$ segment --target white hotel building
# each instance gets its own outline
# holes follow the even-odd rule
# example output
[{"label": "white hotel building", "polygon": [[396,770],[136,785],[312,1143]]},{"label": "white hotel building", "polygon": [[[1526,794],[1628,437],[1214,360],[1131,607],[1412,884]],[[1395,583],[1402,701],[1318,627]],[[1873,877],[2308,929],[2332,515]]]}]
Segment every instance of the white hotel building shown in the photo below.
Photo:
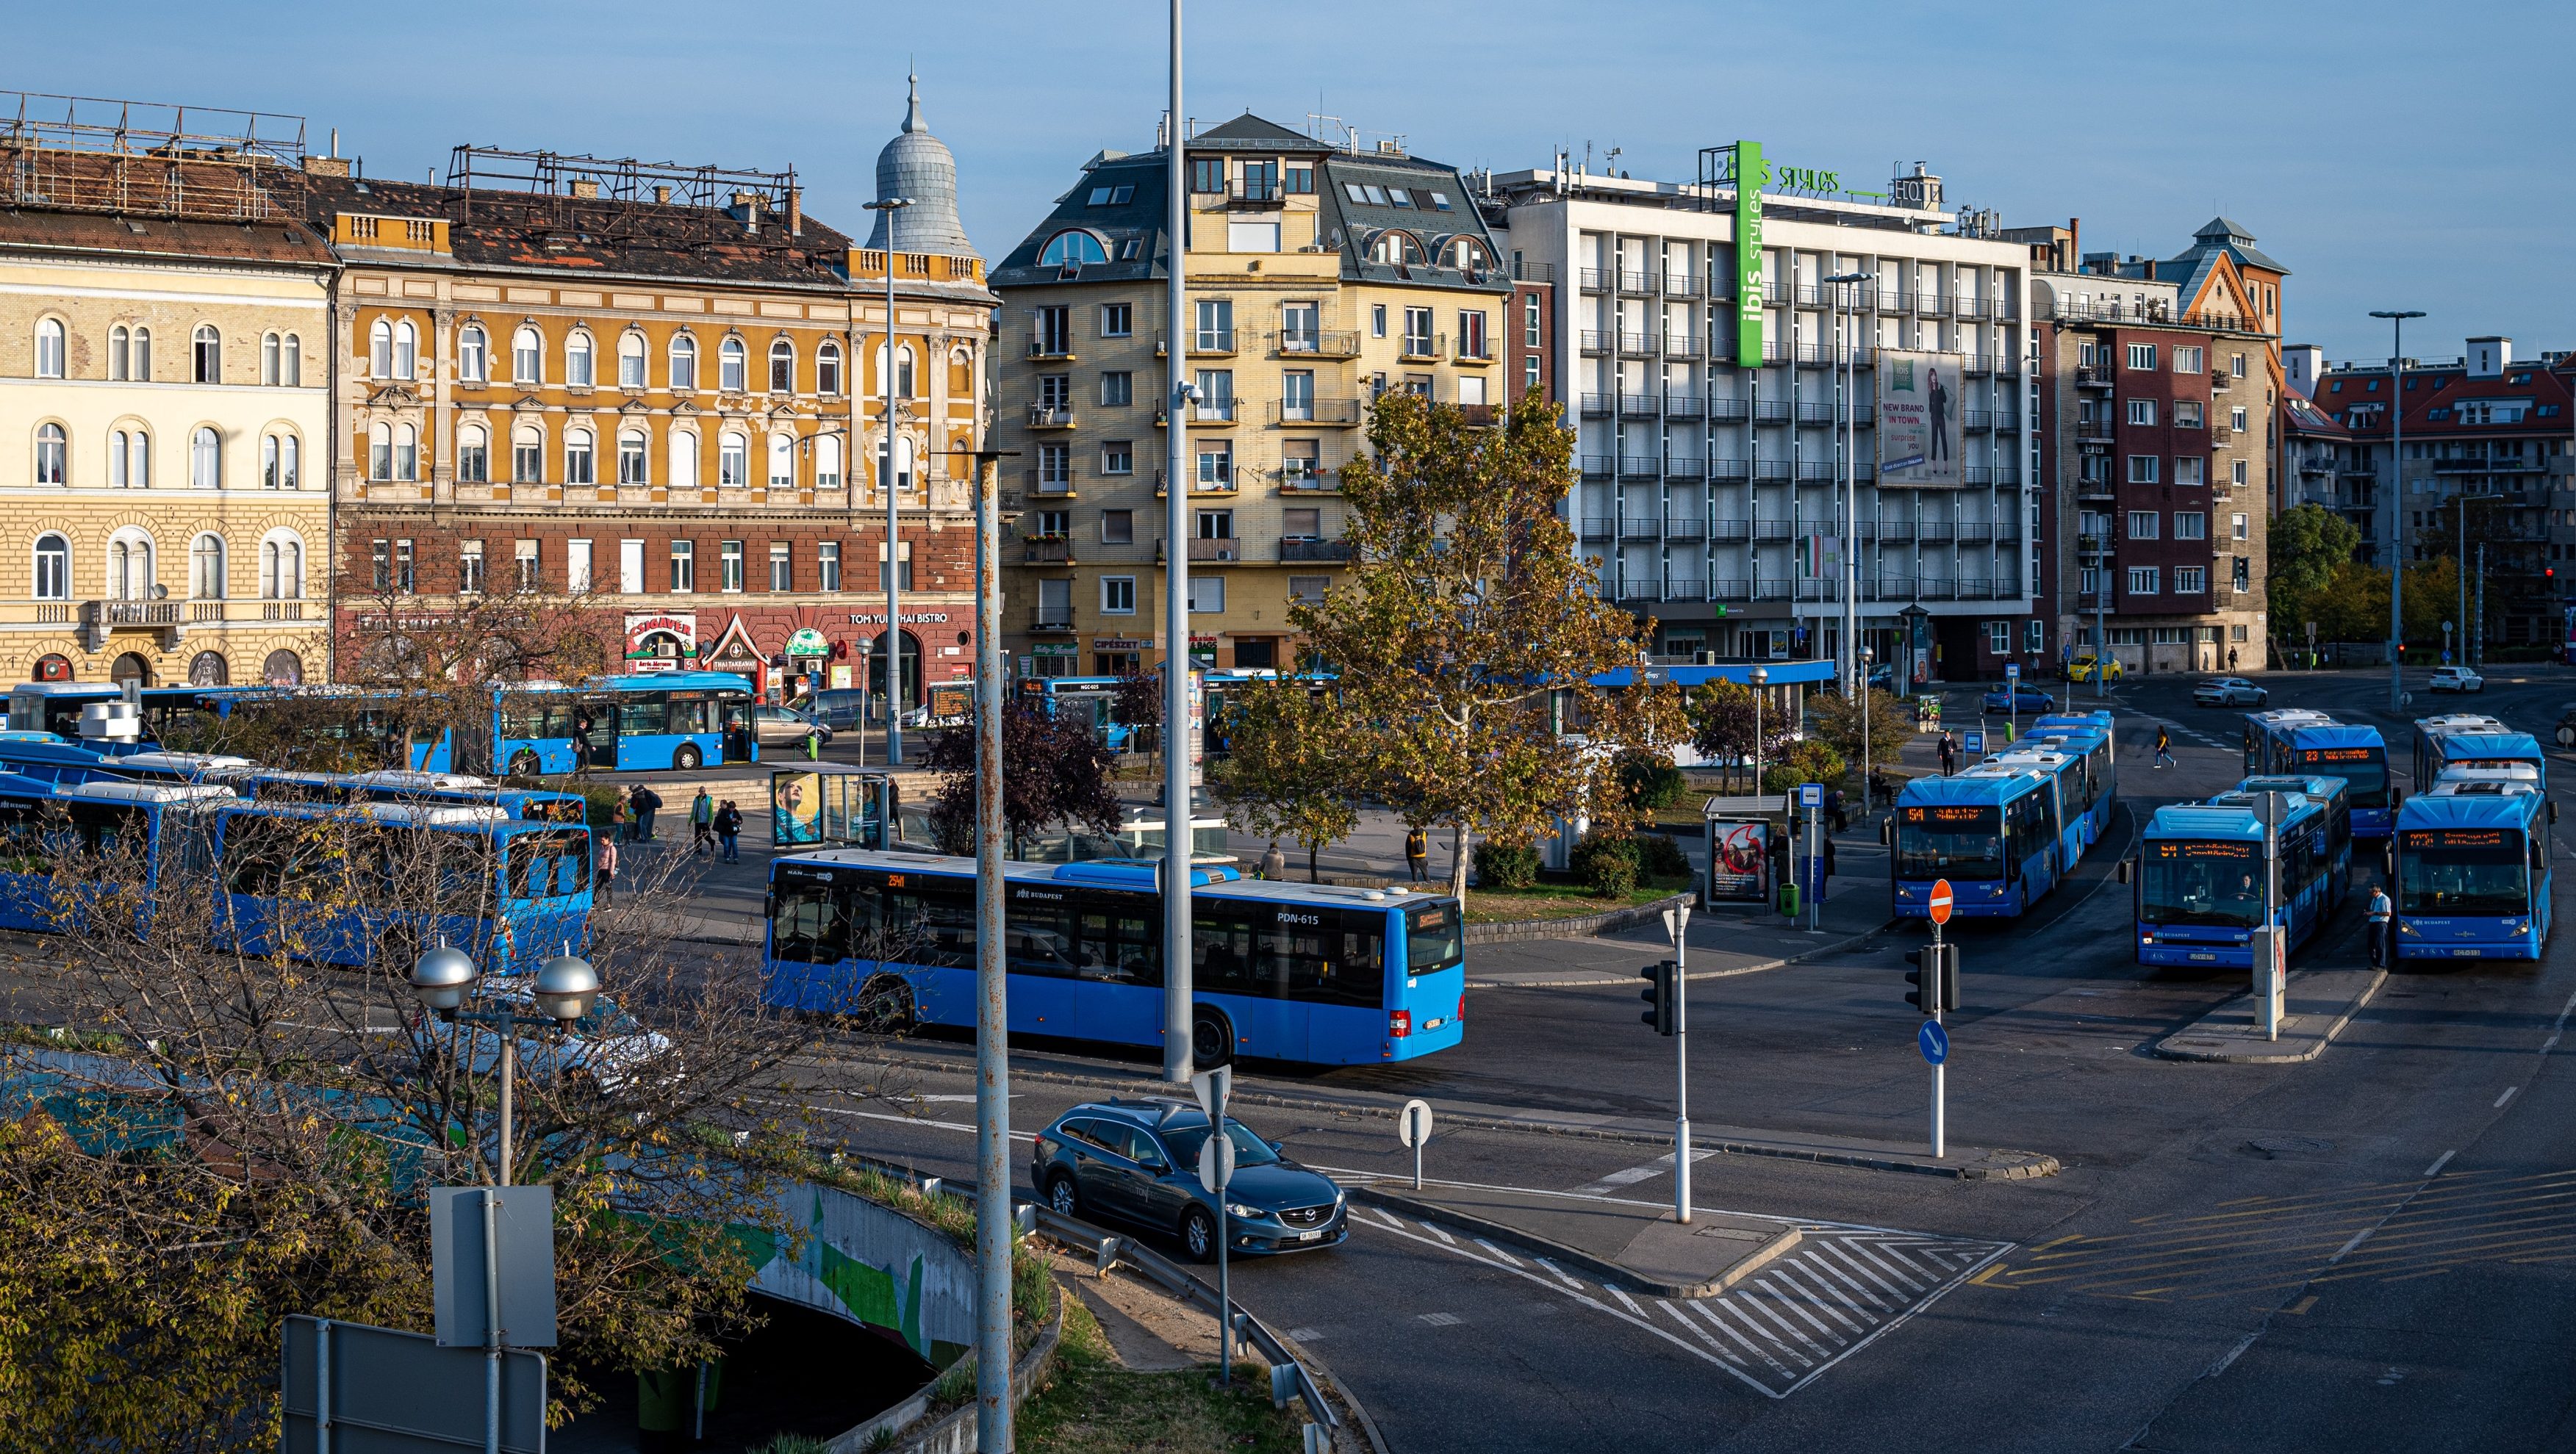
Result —
[{"label": "white hotel building", "polygon": [[[1548,169],[1492,175],[1486,204],[1501,244],[1526,275],[1556,281],[1558,369],[1566,411],[1579,423],[1580,484],[1567,507],[1584,551],[1599,562],[1605,591],[1660,623],[1655,651],[1773,659],[1832,655],[1841,636],[1845,465],[1840,389],[1849,379],[1862,642],[1889,662],[1907,620],[1917,623],[1918,673],[1931,679],[1997,676],[2007,658],[2030,664],[2057,643],[2027,639],[2039,534],[2031,437],[2028,246],[1992,237],[1987,219],[1942,211],[1939,180],[1916,168],[1880,200],[1845,191],[1763,189],[1759,198],[1759,304],[1750,302],[1736,251],[1740,209],[1727,147],[1703,152],[1704,181],[1678,184]],[[1872,385],[1882,348],[1949,354],[1955,485],[1880,487]],[[1840,178],[1798,171],[1773,174],[1839,188]],[[1873,281],[1836,287],[1823,279],[1856,271]]]}]

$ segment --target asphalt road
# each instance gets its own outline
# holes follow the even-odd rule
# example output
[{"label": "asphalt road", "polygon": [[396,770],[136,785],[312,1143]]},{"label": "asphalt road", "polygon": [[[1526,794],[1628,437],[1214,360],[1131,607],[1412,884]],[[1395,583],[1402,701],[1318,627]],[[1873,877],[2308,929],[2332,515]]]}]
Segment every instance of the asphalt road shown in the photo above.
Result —
[{"label": "asphalt road", "polygon": [[[2565,1136],[2576,1088],[2559,1036],[2576,1001],[2576,954],[2564,929],[2540,966],[2486,963],[2396,975],[2320,1061],[2295,1067],[2162,1062],[2146,1047],[2237,991],[2235,979],[2139,969],[2128,955],[2128,896],[2103,853],[2025,924],[1966,932],[1966,1011],[1951,1017],[1950,1133],[1954,1143],[2046,1151],[2066,1169],[2041,1181],[1979,1182],[1728,1155],[1697,1163],[1695,1204],[1798,1221],[1819,1250],[1766,1286],[1678,1307],[1632,1298],[1425,1230],[1364,1217],[1340,1250],[1236,1267],[1237,1296],[1309,1344],[1361,1395],[1400,1454],[1498,1449],[1842,1449],[2539,1450],[2576,1447],[2576,1407],[2563,1371],[2576,1347],[2576,1166]],[[1692,985],[1694,1119],[1779,1131],[1909,1142],[1925,1132],[1927,1077],[1903,995],[1900,933],[1793,966]],[[1245,1082],[1273,1094],[1352,1102],[1341,1110],[1247,1109],[1244,1119],[1319,1167],[1392,1172],[1406,1165],[1381,1099],[1418,1093],[1487,1111],[1669,1116],[1672,1047],[1637,1024],[1633,990],[1603,986],[1474,991],[1466,1045],[1421,1064],[1298,1074],[1254,1067]],[[1434,1140],[1427,1168],[1437,1178],[1668,1202],[1670,1164],[1649,1145],[1515,1129],[1454,1129]],[[850,1040],[848,1052],[895,1057],[908,1101],[840,1099],[824,1112],[853,1148],[955,1175],[971,1171],[971,1088],[954,1046]],[[2138,822],[2158,802],[2203,795],[2239,777],[2237,713],[2193,709],[2180,676],[2119,686],[2121,790]],[[2408,739],[2386,715],[2384,674],[2272,676],[2273,706],[2314,705],[2388,729],[2401,771]],[[2492,690],[2464,704],[2544,735],[2576,697],[2576,672],[2543,666],[2491,674]],[[1015,1082],[1014,1123],[1025,1131],[1140,1068],[1133,1059],[1093,1061],[1098,1087],[1027,1076]],[[1634,968],[1646,942],[1566,941],[1480,950],[1484,963]],[[2350,963],[2360,952],[2357,901],[2302,959]],[[2179,766],[2154,770],[2147,746],[2157,721],[2173,724]],[[1029,1065],[1081,1076],[1084,1062],[1059,1045],[1031,1054]]]}]

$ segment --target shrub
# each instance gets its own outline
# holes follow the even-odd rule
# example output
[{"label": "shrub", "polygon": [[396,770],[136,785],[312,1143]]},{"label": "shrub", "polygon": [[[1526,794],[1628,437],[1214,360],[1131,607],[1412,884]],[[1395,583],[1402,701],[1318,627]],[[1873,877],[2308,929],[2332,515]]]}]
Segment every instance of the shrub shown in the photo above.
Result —
[{"label": "shrub", "polygon": [[1808,781],[1819,782],[1830,788],[1840,783],[1848,769],[1842,757],[1821,740],[1811,738],[1794,743],[1779,761],[1766,765],[1761,784],[1765,793],[1782,793]]},{"label": "shrub", "polygon": [[1570,856],[1569,865],[1573,877],[1596,898],[1623,898],[1635,890],[1639,874],[1639,850],[1635,838],[1588,835],[1575,848]]},{"label": "shrub", "polygon": [[1677,838],[1663,833],[1642,833],[1633,840],[1638,846],[1642,877],[1650,879],[1688,878],[1692,872],[1686,853]]},{"label": "shrub", "polygon": [[1487,840],[1478,843],[1473,850],[1473,863],[1480,887],[1490,890],[1524,889],[1538,882],[1540,861],[1537,849],[1528,845]]},{"label": "shrub", "polygon": [[1678,806],[1686,795],[1687,786],[1681,770],[1668,761],[1643,753],[1632,753],[1622,759],[1619,769],[1621,783],[1631,802],[1643,809],[1660,810]]}]

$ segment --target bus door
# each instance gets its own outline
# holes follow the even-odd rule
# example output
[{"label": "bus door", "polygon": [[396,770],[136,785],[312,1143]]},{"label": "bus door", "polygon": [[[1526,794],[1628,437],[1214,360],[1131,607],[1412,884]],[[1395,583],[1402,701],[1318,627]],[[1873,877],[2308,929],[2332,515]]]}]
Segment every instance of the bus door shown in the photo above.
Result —
[{"label": "bus door", "polygon": [[721,734],[720,749],[723,761],[729,763],[746,763],[756,760],[755,738],[752,726],[752,704],[748,698],[740,695],[728,694],[717,697],[718,730]]},{"label": "bus door", "polygon": [[615,697],[580,698],[573,707],[572,738],[577,768],[616,769],[618,733]]},{"label": "bus door", "polygon": [[1231,1025],[1235,1044],[1229,1049],[1238,1056],[1304,1058],[1307,1049],[1306,1008],[1291,999],[1291,980],[1300,936],[1320,944],[1322,921],[1336,918],[1335,912],[1297,905],[1201,898],[1193,901],[1194,995],[1227,995],[1221,1007]]}]

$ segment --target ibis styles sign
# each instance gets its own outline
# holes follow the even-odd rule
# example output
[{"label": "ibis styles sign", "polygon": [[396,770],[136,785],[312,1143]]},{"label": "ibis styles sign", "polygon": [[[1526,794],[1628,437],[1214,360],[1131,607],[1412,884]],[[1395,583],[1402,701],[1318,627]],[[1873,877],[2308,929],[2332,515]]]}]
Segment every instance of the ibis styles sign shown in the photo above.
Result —
[{"label": "ibis styles sign", "polygon": [[1741,140],[1735,146],[1735,239],[1738,274],[1737,360],[1741,367],[1759,367],[1762,361],[1764,337],[1763,218],[1761,189],[1769,178],[1760,143]]}]

